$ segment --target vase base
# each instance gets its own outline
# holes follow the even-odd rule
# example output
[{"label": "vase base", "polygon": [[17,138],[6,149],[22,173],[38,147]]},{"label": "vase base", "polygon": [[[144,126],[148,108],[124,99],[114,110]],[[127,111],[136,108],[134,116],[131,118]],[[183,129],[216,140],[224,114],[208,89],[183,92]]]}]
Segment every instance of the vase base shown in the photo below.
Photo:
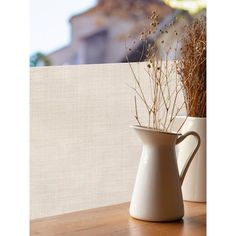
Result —
[{"label": "vase base", "polygon": [[138,217],[130,214],[131,217],[137,220],[152,222],[161,222],[159,223],[163,222],[161,223],[167,222],[165,223],[170,222],[183,222],[183,216],[171,218],[161,218],[149,217],[151,218],[147,217]]},{"label": "vase base", "polygon": [[197,200],[187,199],[183,199],[184,202],[188,202],[199,203],[206,203],[206,200]]}]

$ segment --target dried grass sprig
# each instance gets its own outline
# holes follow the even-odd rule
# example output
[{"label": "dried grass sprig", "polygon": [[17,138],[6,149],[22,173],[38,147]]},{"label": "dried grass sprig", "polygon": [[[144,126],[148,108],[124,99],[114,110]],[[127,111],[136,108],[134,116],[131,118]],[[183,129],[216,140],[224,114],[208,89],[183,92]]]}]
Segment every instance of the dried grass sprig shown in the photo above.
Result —
[{"label": "dried grass sprig", "polygon": [[184,88],[184,93],[185,99],[187,103],[187,112],[188,116],[197,117],[206,117],[206,18],[202,16],[201,18],[194,20],[193,23],[186,27],[186,33],[182,40],[182,46],[180,54],[180,58],[178,64],[178,73],[180,74],[181,78]]},{"label": "dried grass sprig", "polygon": [[[186,102],[184,101],[178,107],[177,101],[182,92],[183,88],[177,72],[178,67],[176,54],[178,45],[174,49],[170,48],[166,51],[165,59],[158,57],[158,53],[165,42],[161,40],[160,44],[155,38],[155,33],[159,30],[164,33],[168,33],[167,27],[171,25],[166,26],[166,29],[158,29],[159,23],[158,16],[154,10],[150,19],[151,22],[149,27],[140,33],[140,40],[142,43],[142,49],[139,53],[142,59],[144,57],[146,62],[147,62],[145,70],[148,76],[148,81],[143,81],[149,84],[149,91],[144,90],[141,82],[141,78],[136,75],[127,55],[126,58],[128,62],[135,82],[134,86],[130,86],[135,92],[134,102],[135,108],[135,114],[134,116],[139,125],[167,132],[171,131],[172,126],[176,117],[178,116],[182,109],[186,109]],[[148,118],[148,125],[143,125],[139,118],[138,111],[138,99],[140,100],[147,110]],[[171,52],[175,52],[174,61],[170,61],[169,56]],[[131,52],[132,48],[127,49],[127,45],[126,47],[127,52]],[[154,41],[146,40],[149,38],[154,38]],[[184,121],[178,131],[179,131],[185,121]]]}]

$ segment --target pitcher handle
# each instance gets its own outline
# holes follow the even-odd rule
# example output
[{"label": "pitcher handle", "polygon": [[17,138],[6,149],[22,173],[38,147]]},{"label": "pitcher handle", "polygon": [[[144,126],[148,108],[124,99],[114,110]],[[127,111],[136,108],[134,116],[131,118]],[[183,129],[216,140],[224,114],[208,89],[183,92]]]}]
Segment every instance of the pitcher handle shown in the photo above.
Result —
[{"label": "pitcher handle", "polygon": [[192,161],[200,146],[201,141],[200,137],[197,133],[193,131],[190,131],[182,135],[177,139],[176,144],[176,145],[180,143],[187,137],[190,135],[192,135],[196,138],[197,138],[198,143],[197,144],[197,145],[192,153],[187,160],[183,168],[182,169],[180,176],[180,185],[182,186],[185,176],[190,165]]}]

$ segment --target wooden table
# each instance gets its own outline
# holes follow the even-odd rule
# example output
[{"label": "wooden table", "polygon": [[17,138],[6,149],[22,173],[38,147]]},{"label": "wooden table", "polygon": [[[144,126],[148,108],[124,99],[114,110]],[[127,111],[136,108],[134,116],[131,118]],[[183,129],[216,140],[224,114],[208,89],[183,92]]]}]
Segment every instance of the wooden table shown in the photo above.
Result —
[{"label": "wooden table", "polygon": [[180,236],[199,236],[206,235],[206,204],[198,203],[184,202],[185,210],[185,216],[183,220],[170,223],[158,223],[141,221],[130,217],[128,213],[129,203],[126,203],[93,209],[60,215],[56,216],[33,220],[31,222],[31,236],[35,235],[50,236],[111,236],[154,236]]}]

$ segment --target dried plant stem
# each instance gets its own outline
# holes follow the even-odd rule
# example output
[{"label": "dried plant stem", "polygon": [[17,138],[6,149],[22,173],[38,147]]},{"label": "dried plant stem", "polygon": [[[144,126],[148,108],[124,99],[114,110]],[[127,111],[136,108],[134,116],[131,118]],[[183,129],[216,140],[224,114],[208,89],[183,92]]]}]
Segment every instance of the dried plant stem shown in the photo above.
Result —
[{"label": "dried plant stem", "polygon": [[184,120],[177,131],[178,134],[185,123],[188,117],[187,115]]},{"label": "dried plant stem", "polygon": [[[139,90],[141,94],[140,97],[144,103],[146,107],[148,112],[150,111],[150,109],[145,98],[142,88],[139,81],[136,76],[136,74],[135,74],[133,69],[130,63],[130,62],[128,63],[131,69],[133,75],[135,79],[135,81],[138,86]],[[137,91],[136,88],[135,91]]]},{"label": "dried plant stem", "polygon": [[182,44],[181,57],[178,64],[178,72],[181,77],[184,89],[184,93],[185,99],[187,103],[187,112],[189,116],[198,117],[206,117],[206,22],[205,18],[200,18],[202,19],[197,19],[190,25],[186,29],[186,35],[182,40]]},{"label": "dried plant stem", "polygon": [[142,126],[139,120],[138,112],[137,105],[137,101],[136,96],[134,96],[135,108],[135,117],[139,125]]},{"label": "dried plant stem", "polygon": [[[170,132],[170,130],[176,117],[182,109],[186,108],[186,104],[185,100],[178,108],[177,102],[183,88],[183,87],[180,83],[179,75],[177,72],[176,56],[177,47],[175,50],[175,56],[174,63],[171,63],[169,59],[171,48],[167,49],[164,59],[157,57],[157,54],[160,50],[157,40],[152,43],[148,43],[147,36],[151,32],[155,32],[157,31],[156,27],[159,25],[158,18],[155,12],[154,12],[150,19],[152,20],[150,29],[145,30],[141,35],[142,47],[140,54],[141,56],[139,62],[145,56],[147,62],[145,70],[147,77],[146,82],[143,78],[142,80],[137,76],[133,67],[127,55],[126,58],[133,76],[135,84],[134,86],[130,86],[135,93],[134,102],[135,110],[135,114],[134,116],[137,122],[141,127],[141,123],[138,110],[139,108],[138,101],[142,102],[147,112],[147,127],[148,127],[166,132]],[[142,83],[147,83],[144,87]],[[145,36],[147,40],[143,40]]]}]

